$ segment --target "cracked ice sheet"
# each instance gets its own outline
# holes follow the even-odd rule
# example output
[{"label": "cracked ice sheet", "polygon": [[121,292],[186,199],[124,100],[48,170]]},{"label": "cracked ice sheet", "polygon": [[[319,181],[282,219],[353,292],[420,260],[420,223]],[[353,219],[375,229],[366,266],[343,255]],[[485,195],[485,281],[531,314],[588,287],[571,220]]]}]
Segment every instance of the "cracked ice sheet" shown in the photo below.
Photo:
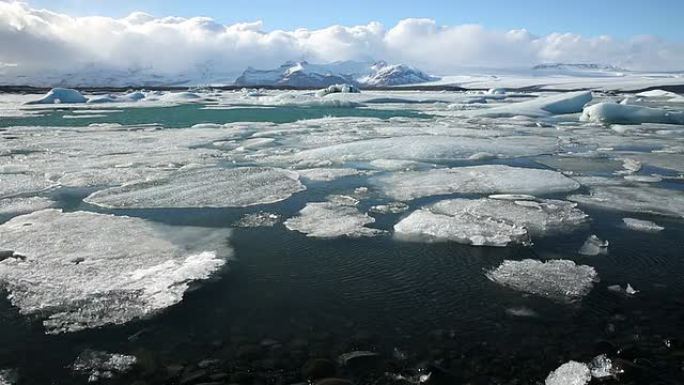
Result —
[{"label": "cracked ice sheet", "polygon": [[539,195],[574,191],[580,187],[579,183],[555,171],[537,169],[512,167],[503,165],[484,165],[478,166],[401,172],[371,178],[371,183],[381,188],[386,195],[397,200],[409,200],[422,197],[457,193],[466,194],[485,194],[506,193]]},{"label": "cracked ice sheet", "polygon": [[555,301],[569,303],[579,300],[591,291],[594,283],[598,281],[598,275],[592,267],[584,265],[577,265],[573,262],[568,260],[552,260],[545,262],[529,259],[519,261],[506,260],[498,267],[486,273],[487,278],[500,285],[525,293],[546,297]]},{"label": "cracked ice sheet", "polygon": [[588,216],[578,209],[574,203],[556,200],[525,200],[521,201],[486,199],[475,200],[463,199],[444,200],[413,212],[394,226],[395,233],[400,239],[417,240],[448,240],[480,246],[497,246],[502,247],[512,244],[529,244],[531,236],[541,236],[574,231],[586,223]]},{"label": "cracked ice sheet", "polygon": [[132,320],[150,316],[165,308],[180,302],[191,281],[205,280],[224,265],[231,252],[226,243],[230,230],[186,227],[175,227],[153,223],[142,219],[84,212],[63,213],[59,210],[49,209],[14,218],[0,226],[0,249],[12,250],[23,258],[8,258],[0,262],[0,283],[8,290],[11,303],[23,314],[44,317],[43,325],[48,333],[70,332],[112,324],[122,324]]},{"label": "cracked ice sheet", "polygon": [[358,211],[355,207],[331,202],[310,202],[300,211],[298,216],[290,218],[283,223],[290,230],[297,231],[305,234],[309,237],[328,238],[333,238],[343,236],[353,237],[372,236],[384,233],[382,230],[365,227],[366,225],[374,223],[375,219],[362,212]]},{"label": "cracked ice sheet", "polygon": [[605,186],[591,186],[589,195],[573,195],[567,198],[582,205],[593,206],[610,210],[644,213],[678,217],[684,217],[684,195],[682,191],[672,190],[646,186],[623,186],[603,185]]},{"label": "cracked ice sheet", "polygon": [[101,190],[90,195],[84,201],[91,204],[111,208],[190,208],[213,207],[244,207],[253,205],[274,203],[288,198],[295,193],[306,189],[299,181],[297,173],[287,170],[271,168],[245,167],[243,168],[197,168],[178,171],[165,178]]}]

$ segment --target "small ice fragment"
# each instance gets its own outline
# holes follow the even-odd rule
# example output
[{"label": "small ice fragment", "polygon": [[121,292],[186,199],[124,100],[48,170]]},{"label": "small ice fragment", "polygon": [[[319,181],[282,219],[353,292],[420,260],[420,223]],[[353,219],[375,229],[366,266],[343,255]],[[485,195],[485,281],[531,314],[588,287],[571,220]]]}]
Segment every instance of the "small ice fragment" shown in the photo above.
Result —
[{"label": "small ice fragment", "polygon": [[625,293],[629,295],[633,295],[639,292],[637,291],[639,290],[635,290],[628,282],[627,285],[625,289]]},{"label": "small ice fragment", "polygon": [[642,220],[634,218],[623,218],[623,221],[627,228],[631,229],[631,230],[644,232],[655,233],[664,230],[664,227],[657,224],[651,221],[646,220]]},{"label": "small ice fragment", "polygon": [[585,364],[574,361],[569,361],[550,373],[545,380],[545,385],[584,385],[588,384],[592,377],[589,367]]},{"label": "small ice fragment", "polygon": [[359,201],[359,200],[354,197],[347,195],[338,194],[334,194],[326,197],[327,200],[335,204],[343,206],[353,206],[351,207],[358,205]]},{"label": "small ice fragment", "polygon": [[603,379],[613,377],[622,372],[618,367],[614,366],[611,359],[607,357],[604,353],[593,358],[589,365],[590,370],[592,377],[599,379]]},{"label": "small ice fragment", "polygon": [[381,230],[369,228],[365,226],[374,223],[375,219],[359,211],[354,207],[333,202],[310,202],[300,211],[298,216],[287,219],[284,224],[288,229],[303,233],[310,237],[329,238],[344,236],[353,237],[374,236],[385,232]]},{"label": "small ice fragment", "polygon": [[74,371],[88,375],[88,382],[96,382],[102,379],[107,379],[112,378],[117,374],[121,374],[131,370],[137,361],[136,357],[131,355],[115,354],[87,349],[78,356],[72,365]]},{"label": "small ice fragment", "polygon": [[595,235],[590,235],[580,249],[579,252],[581,255],[592,256],[600,255],[604,255],[608,253],[609,241],[604,241],[599,238]]},{"label": "small ice fragment", "polygon": [[247,228],[254,227],[272,227],[280,221],[281,217],[280,215],[272,213],[261,211],[263,212],[245,214],[242,218],[235,223],[235,227],[243,227]]},{"label": "small ice fragment", "polygon": [[580,299],[591,291],[594,282],[598,281],[598,275],[592,267],[584,265],[577,265],[573,262],[568,260],[552,260],[545,262],[529,259],[519,261],[505,260],[499,267],[486,273],[487,278],[499,284],[521,292],[547,297],[556,301],[569,303]]},{"label": "small ice fragment", "polygon": [[623,289],[621,285],[615,284],[617,285],[612,285],[607,287],[608,290],[616,293],[630,295],[634,295],[638,293],[639,291],[634,289],[629,283],[628,283],[626,287]]},{"label": "small ice fragment", "polygon": [[382,214],[396,214],[401,213],[406,211],[410,207],[406,203],[402,202],[388,202],[390,203],[372,206],[370,209],[370,212]]}]

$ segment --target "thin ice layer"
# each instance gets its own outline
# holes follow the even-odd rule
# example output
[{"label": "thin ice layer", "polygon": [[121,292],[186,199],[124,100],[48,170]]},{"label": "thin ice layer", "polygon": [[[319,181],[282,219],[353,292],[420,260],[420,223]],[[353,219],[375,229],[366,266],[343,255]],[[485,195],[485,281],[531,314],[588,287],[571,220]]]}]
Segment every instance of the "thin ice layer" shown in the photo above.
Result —
[{"label": "thin ice layer", "polygon": [[684,217],[684,195],[681,191],[671,190],[653,187],[639,186],[634,187],[622,186],[596,186],[591,188],[590,195],[572,195],[568,199],[584,205],[595,206],[606,209],[631,212],[635,212],[655,214],[678,217]]},{"label": "thin ice layer", "polygon": [[366,227],[366,225],[374,223],[375,219],[359,211],[352,206],[330,202],[313,202],[308,204],[300,211],[298,216],[289,219],[284,222],[285,226],[291,230],[303,233],[310,237],[329,238],[344,236],[352,237],[373,236],[384,232],[383,231]]},{"label": "thin ice layer", "polygon": [[590,292],[594,282],[598,281],[598,275],[594,268],[584,265],[577,265],[573,262],[568,260],[552,260],[545,262],[529,259],[519,261],[506,260],[497,268],[486,273],[487,277],[494,282],[517,291],[545,297],[557,301],[567,303],[577,301]]},{"label": "thin ice layer", "polygon": [[0,283],[10,293],[9,300],[23,314],[33,314],[46,317],[44,325],[48,333],[69,332],[111,324],[121,324],[132,320],[149,316],[180,301],[191,282],[206,279],[223,266],[229,253],[225,241],[229,234],[228,230],[165,226],[152,223],[142,219],[84,212],[63,213],[59,210],[49,209],[11,219],[0,226],[0,249],[13,250],[15,255],[0,262]]},{"label": "thin ice layer", "polygon": [[485,194],[506,193],[539,195],[573,191],[580,187],[579,183],[555,171],[537,169],[513,167],[502,165],[484,165],[477,166],[441,169],[436,169],[424,171],[408,171],[372,178],[372,183],[380,187],[386,195],[398,200],[409,200],[427,196],[450,194],[456,193],[465,194]]},{"label": "thin ice layer", "polygon": [[177,208],[200,207],[241,207],[272,203],[287,199],[295,193],[306,189],[299,181],[296,173],[282,169],[250,167],[228,169],[211,167],[183,170],[174,173],[165,178],[98,191],[87,197],[86,202],[100,206],[112,208]]}]

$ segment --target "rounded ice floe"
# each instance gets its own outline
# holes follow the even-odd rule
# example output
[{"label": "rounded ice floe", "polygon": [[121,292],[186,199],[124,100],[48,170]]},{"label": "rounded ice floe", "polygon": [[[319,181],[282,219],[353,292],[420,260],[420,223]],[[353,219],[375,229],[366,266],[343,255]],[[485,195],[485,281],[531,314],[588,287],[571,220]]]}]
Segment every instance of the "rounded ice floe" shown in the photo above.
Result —
[{"label": "rounded ice floe", "polygon": [[671,111],[663,109],[649,107],[608,103],[603,102],[585,108],[580,118],[580,121],[610,124],[631,124],[654,123],[677,124],[684,124],[684,112],[676,111]]},{"label": "rounded ice floe", "polygon": [[172,208],[227,207],[244,207],[253,205],[274,203],[288,198],[293,194],[306,189],[299,181],[297,173],[281,169],[253,167],[231,168],[200,167],[177,171],[163,178],[101,190],[92,194],[85,199],[86,202],[107,208]]},{"label": "rounded ice floe", "polygon": [[567,199],[577,202],[582,205],[592,206],[612,210],[657,214],[667,216],[684,217],[684,195],[681,191],[664,189],[654,187],[642,186],[631,187],[627,186],[607,186],[593,186],[590,191],[590,195],[572,195]]},{"label": "rounded ice floe", "polygon": [[487,277],[494,282],[517,291],[545,297],[555,301],[570,303],[580,299],[591,291],[594,282],[598,281],[598,275],[592,267],[584,265],[577,265],[573,262],[568,260],[552,260],[545,262],[529,259],[519,261],[506,260],[497,268],[486,273]]},{"label": "rounded ice floe", "polygon": [[14,256],[0,261],[0,285],[8,291],[10,301],[23,314],[31,314],[46,318],[43,323],[48,333],[68,332],[126,322],[151,315],[162,309],[180,302],[191,281],[206,279],[223,266],[230,252],[225,243],[230,230],[166,226],[135,218],[83,212],[64,213],[59,210],[49,209],[11,219],[0,226],[0,249],[13,251]]},{"label": "rounded ice floe", "polygon": [[395,225],[395,232],[398,237],[411,240],[446,240],[481,246],[506,246],[510,244],[529,244],[531,236],[544,236],[557,233],[574,231],[588,221],[588,216],[578,209],[575,203],[556,200],[522,201],[503,200],[482,198],[477,200],[463,199],[445,200],[415,211]]},{"label": "rounded ice floe", "polygon": [[409,200],[427,196],[441,195],[458,193],[465,194],[490,194],[501,193],[538,195],[574,191],[580,187],[579,183],[555,171],[537,169],[513,167],[502,165],[484,165],[479,166],[399,172],[388,175],[372,178],[371,182],[382,189],[386,195],[398,200]]},{"label": "rounded ice floe", "polygon": [[37,100],[30,101],[24,104],[30,105],[35,104],[64,104],[85,103],[89,100],[84,96],[77,90],[73,89],[57,88],[53,88],[45,95],[41,98]]},{"label": "rounded ice floe", "polygon": [[646,220],[642,220],[634,218],[623,218],[623,221],[627,228],[631,229],[631,230],[644,232],[655,233],[664,230],[664,227],[657,224],[651,221]]},{"label": "rounded ice floe", "polygon": [[359,211],[355,207],[332,202],[313,202],[308,204],[300,211],[298,216],[290,218],[283,223],[288,229],[303,233],[310,237],[329,238],[344,236],[353,237],[372,236],[384,233],[382,230],[365,227],[368,224],[374,223],[375,219]]},{"label": "rounded ice floe", "polygon": [[545,380],[545,385],[584,385],[588,384],[592,377],[590,369],[586,364],[574,361],[569,361],[550,373]]}]

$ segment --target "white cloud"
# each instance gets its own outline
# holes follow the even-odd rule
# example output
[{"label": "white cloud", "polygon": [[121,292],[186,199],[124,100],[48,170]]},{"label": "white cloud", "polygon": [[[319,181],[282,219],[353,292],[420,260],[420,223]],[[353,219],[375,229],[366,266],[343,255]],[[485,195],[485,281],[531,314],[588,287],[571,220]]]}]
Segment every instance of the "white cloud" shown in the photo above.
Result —
[{"label": "white cloud", "polygon": [[0,2],[0,63],[13,63],[14,67],[2,66],[26,74],[45,71],[72,71],[86,66],[112,69],[147,68],[167,74],[192,72],[209,63],[227,73],[239,72],[246,67],[269,68],[288,60],[306,59],[315,62],[380,59],[411,64],[436,74],[452,74],[464,67],[525,67],[544,62],[596,62],[638,69],[660,70],[677,69],[684,64],[684,44],[668,42],[649,36],[641,36],[626,40],[618,40],[608,36],[588,37],[570,33],[555,33],[538,37],[525,30],[497,31],[478,25],[440,26],[430,19],[404,19],[389,29],[378,23],[354,26],[335,26],[314,30],[307,29],[266,31],[260,22],[223,25],[207,17],[184,18],[174,17],[157,18],[139,11],[121,19],[102,17],[76,17],[33,8],[21,2]]}]

